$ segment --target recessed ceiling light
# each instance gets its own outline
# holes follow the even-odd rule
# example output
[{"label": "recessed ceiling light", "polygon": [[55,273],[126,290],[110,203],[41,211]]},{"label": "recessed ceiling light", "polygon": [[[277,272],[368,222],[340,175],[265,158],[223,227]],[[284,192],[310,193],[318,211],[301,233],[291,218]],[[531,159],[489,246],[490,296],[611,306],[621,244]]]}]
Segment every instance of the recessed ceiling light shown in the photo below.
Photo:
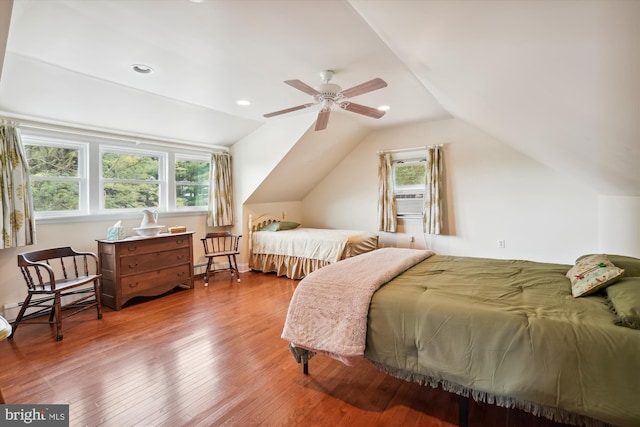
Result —
[{"label": "recessed ceiling light", "polygon": [[381,111],[387,111],[391,108],[390,107],[389,105],[382,105],[377,108],[377,109]]},{"label": "recessed ceiling light", "polygon": [[135,72],[143,74],[149,74],[153,72],[153,69],[149,66],[142,64],[135,64],[131,65],[131,67]]},{"label": "recessed ceiling light", "polygon": [[251,102],[247,100],[246,100],[241,99],[236,101],[236,104],[242,106],[247,106],[251,104]]}]

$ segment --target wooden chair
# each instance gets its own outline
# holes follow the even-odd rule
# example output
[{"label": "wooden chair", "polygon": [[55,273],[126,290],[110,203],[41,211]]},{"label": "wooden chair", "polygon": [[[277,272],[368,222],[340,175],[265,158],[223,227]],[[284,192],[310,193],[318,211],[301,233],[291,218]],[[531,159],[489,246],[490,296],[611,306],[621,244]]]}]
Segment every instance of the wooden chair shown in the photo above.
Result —
[{"label": "wooden chair", "polygon": [[[90,252],[78,252],[69,247],[61,247],[18,254],[18,263],[28,288],[28,294],[13,325],[13,331],[8,338],[12,338],[20,324],[54,324],[56,328],[56,341],[63,340],[62,327],[62,311],[68,309],[72,310],[65,318],[96,306],[98,320],[102,318],[100,298],[100,281],[101,275],[97,256]],[[38,316],[49,311],[49,321],[38,320]],[[28,319],[24,318],[25,312],[31,308],[36,308],[36,312],[28,314]],[[69,302],[62,302],[63,297]],[[85,286],[92,283],[91,287]]]},{"label": "wooden chair", "polygon": [[[235,235],[227,231],[223,232],[213,232],[209,233],[203,238],[201,238],[204,248],[204,253],[207,258],[206,276],[204,285],[208,287],[210,274],[214,274],[221,271],[230,270],[232,277],[234,274],[237,278],[237,282],[241,282],[238,269],[236,256],[240,254],[238,247],[241,235]],[[216,268],[214,259],[218,257],[226,257],[228,262],[228,267],[220,268]]]}]

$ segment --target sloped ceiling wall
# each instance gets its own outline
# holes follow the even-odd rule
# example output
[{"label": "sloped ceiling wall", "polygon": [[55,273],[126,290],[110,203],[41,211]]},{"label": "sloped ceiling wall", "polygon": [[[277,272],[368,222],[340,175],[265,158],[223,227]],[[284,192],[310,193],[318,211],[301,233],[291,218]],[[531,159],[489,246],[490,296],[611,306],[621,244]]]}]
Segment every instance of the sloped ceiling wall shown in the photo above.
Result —
[{"label": "sloped ceiling wall", "polygon": [[448,112],[473,124],[553,169],[563,171],[596,188],[601,194],[640,196],[640,34],[640,2],[631,0],[591,1],[416,1],[372,2],[365,0],[350,0],[353,6],[430,91]]},{"label": "sloped ceiling wall", "polygon": [[313,127],[313,121],[310,121],[308,130],[287,153],[278,164],[245,202],[250,203],[265,203],[295,201],[300,201],[345,157],[360,143],[368,131],[351,118],[347,113],[333,112],[330,119],[330,126],[322,132],[314,132]]},{"label": "sloped ceiling wall", "polygon": [[[10,34],[6,53],[1,46],[0,112],[17,113],[128,132],[230,146],[265,124],[263,113],[309,101],[306,95],[282,84],[283,79],[298,78],[313,85],[320,69],[334,66],[339,72],[334,80],[347,87],[377,76],[385,77],[390,86],[357,99],[367,105],[392,104],[392,110],[375,126],[396,126],[414,121],[433,121],[454,115],[542,163],[591,186],[602,195],[640,196],[640,13],[640,0],[526,0],[426,1],[404,0],[207,1],[199,4],[181,0],[152,3],[146,1],[0,0],[0,43]],[[158,73],[150,80],[142,81],[127,68],[141,53],[158,64]],[[309,138],[322,138],[321,146],[332,146],[334,134],[305,135],[299,144],[309,150]],[[255,97],[255,109],[243,110],[232,102],[239,96]],[[314,152],[315,158],[333,159],[331,150]],[[277,193],[266,185],[259,188],[267,198]],[[270,179],[276,187],[282,180],[275,171]],[[358,139],[361,133],[346,131],[344,135]],[[282,168],[296,162],[284,158]],[[11,31],[6,27],[11,14]],[[308,179],[307,192],[314,184]]]}]

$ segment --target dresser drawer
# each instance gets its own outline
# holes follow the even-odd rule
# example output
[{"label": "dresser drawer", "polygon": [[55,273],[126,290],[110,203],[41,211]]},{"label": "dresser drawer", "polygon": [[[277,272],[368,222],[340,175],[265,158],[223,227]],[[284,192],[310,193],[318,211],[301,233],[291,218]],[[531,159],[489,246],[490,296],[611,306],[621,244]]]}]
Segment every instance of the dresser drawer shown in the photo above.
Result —
[{"label": "dresser drawer", "polygon": [[193,289],[194,285],[193,256],[193,231],[174,234],[162,234],[153,237],[137,238],[130,238],[114,241],[98,240],[98,251],[103,278],[101,290],[101,300],[103,305],[119,311],[127,301],[135,297],[150,297],[162,295],[178,286]]},{"label": "dresser drawer", "polygon": [[191,265],[188,263],[182,265],[129,276],[121,278],[121,284],[122,296],[125,298],[130,295],[152,295],[148,291],[156,291],[156,294],[165,292],[181,284],[189,284],[191,280],[191,276],[190,271]]},{"label": "dresser drawer", "polygon": [[190,248],[190,236],[182,235],[170,236],[159,238],[139,239],[128,241],[122,243],[120,249],[121,256],[126,256],[129,254],[138,254],[183,248]]},{"label": "dresser drawer", "polygon": [[184,247],[173,250],[158,252],[154,252],[120,257],[120,271],[122,276],[148,271],[155,270],[159,267],[166,267],[185,263],[190,261],[191,255],[191,251],[190,247]]}]

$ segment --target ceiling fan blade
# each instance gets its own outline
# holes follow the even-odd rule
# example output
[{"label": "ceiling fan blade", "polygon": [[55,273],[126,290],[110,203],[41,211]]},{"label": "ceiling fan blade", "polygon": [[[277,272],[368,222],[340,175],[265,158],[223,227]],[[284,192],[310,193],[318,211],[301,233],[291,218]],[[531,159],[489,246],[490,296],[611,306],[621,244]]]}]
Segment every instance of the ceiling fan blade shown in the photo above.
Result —
[{"label": "ceiling fan blade", "polygon": [[316,122],[315,131],[324,130],[327,126],[329,118],[330,112],[330,110],[326,110],[324,109],[319,112]]},{"label": "ceiling fan blade", "polygon": [[385,111],[378,110],[378,109],[350,102],[345,102],[338,105],[343,109],[359,114],[378,119],[385,115]]},{"label": "ceiling fan blade", "polygon": [[319,95],[320,93],[315,89],[309,86],[303,82],[299,80],[288,80],[283,83],[285,83],[293,87],[310,95]]},{"label": "ceiling fan blade", "polygon": [[263,115],[263,117],[267,118],[287,113],[299,110],[310,107],[316,105],[315,103],[307,103],[309,104],[298,105],[300,106],[293,107],[278,111],[269,113]]},{"label": "ceiling fan blade", "polygon": [[353,87],[349,89],[345,90],[341,92],[343,96],[349,98],[379,89],[383,88],[387,86],[386,82],[380,78],[376,78],[369,81]]}]

